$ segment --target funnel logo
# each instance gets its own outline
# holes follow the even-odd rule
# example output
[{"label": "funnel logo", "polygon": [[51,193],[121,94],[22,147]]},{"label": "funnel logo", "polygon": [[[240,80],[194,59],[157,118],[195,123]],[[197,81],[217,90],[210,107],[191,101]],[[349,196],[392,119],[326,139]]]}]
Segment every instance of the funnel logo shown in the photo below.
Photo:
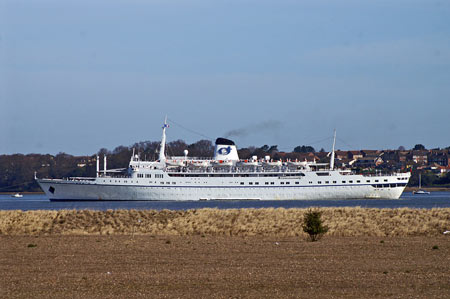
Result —
[{"label": "funnel logo", "polygon": [[225,148],[225,147],[219,149],[218,152],[221,155],[226,155],[230,154],[231,150],[231,147],[229,146]]}]

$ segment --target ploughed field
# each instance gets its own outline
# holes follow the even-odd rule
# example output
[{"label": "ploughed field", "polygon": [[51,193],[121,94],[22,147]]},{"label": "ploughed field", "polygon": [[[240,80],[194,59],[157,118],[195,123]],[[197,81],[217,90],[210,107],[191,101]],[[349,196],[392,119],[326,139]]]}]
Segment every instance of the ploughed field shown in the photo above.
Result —
[{"label": "ploughed field", "polygon": [[321,208],[323,222],[331,229],[319,242],[307,242],[301,226],[306,209],[271,209],[230,210],[206,209],[182,211],[127,210],[101,211],[0,211],[0,298],[132,298],[136,297],[161,298],[340,298],[450,298],[450,235],[442,233],[450,228],[450,209],[421,210],[415,209]]},{"label": "ploughed field", "polygon": [[240,236],[180,236],[118,235],[102,236],[51,235],[47,236],[0,236],[0,298],[132,298],[136,297],[153,298],[340,298],[450,298],[450,239],[445,236],[425,237],[344,237],[326,236],[318,242],[308,242],[298,237]]}]

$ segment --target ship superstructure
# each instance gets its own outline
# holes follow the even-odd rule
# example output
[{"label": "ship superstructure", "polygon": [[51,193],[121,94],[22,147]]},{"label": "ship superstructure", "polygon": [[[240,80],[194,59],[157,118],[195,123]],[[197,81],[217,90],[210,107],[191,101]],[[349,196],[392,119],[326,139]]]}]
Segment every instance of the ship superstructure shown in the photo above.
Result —
[{"label": "ship superstructure", "polygon": [[44,179],[36,179],[50,200],[223,200],[309,200],[332,199],[398,199],[406,186],[410,177],[410,173],[374,174],[376,175],[357,174],[350,170],[336,169],[334,165],[334,141],[329,164],[303,161],[273,161],[270,156],[260,157],[254,156],[250,159],[244,160],[239,159],[237,148],[233,141],[223,138],[217,138],[213,158],[199,158],[189,157],[187,149],[182,157],[166,157],[165,150],[167,122],[165,121],[162,131],[162,136],[158,161],[143,161],[135,152],[131,157],[128,168],[107,170],[105,156],[103,172],[99,168],[99,157],[97,157],[97,176],[92,178]]}]

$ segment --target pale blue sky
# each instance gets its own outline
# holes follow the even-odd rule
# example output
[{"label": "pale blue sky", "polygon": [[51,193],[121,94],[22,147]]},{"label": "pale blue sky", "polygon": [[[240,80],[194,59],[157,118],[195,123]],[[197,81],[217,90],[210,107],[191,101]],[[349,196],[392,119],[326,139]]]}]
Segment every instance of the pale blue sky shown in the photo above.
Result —
[{"label": "pale blue sky", "polygon": [[[0,154],[21,153],[48,153],[93,154],[103,147],[110,149],[144,140],[159,141],[164,115],[185,127],[214,138],[244,129],[241,134],[230,136],[240,147],[278,144],[279,149],[291,151],[297,145],[308,145],[329,150],[332,141],[315,142],[331,136],[335,127],[338,133],[337,147],[343,149],[395,149],[402,145],[409,149],[419,142],[429,148],[450,146],[450,1],[292,1],[282,0],[272,1],[140,0],[114,1],[0,0]],[[203,138],[174,124],[168,130],[168,141],[182,139],[189,143]]]}]

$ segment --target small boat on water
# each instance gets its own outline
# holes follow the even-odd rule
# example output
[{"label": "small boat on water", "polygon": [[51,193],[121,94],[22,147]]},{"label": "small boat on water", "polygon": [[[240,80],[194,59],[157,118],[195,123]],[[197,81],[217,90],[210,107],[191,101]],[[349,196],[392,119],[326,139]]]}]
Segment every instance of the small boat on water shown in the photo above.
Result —
[{"label": "small boat on water", "polygon": [[11,195],[12,197],[17,198],[22,198],[23,196],[23,195],[19,193],[14,193],[16,194]]},{"label": "small boat on water", "polygon": [[413,194],[417,194],[422,195],[430,194],[430,192],[425,190],[422,190],[421,187],[421,174],[419,174],[419,186],[418,190],[413,191]]},{"label": "small boat on water", "polygon": [[416,190],[418,191],[413,191],[413,194],[430,194],[430,192],[429,191],[421,190]]}]

